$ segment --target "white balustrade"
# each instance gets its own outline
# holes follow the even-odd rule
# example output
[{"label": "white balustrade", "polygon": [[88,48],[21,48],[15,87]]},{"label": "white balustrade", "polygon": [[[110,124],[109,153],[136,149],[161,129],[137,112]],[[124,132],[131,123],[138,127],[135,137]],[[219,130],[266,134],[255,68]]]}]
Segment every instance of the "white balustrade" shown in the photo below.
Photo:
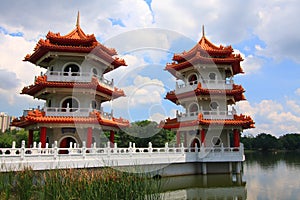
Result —
[{"label": "white balustrade", "polygon": [[103,84],[103,86],[108,87],[112,89],[114,86],[113,80],[110,81],[106,79],[102,76],[98,76],[91,72],[74,72],[68,71],[70,72],[54,71],[48,71],[44,74],[47,75],[47,81],[53,81],[72,82],[90,82],[92,77],[97,77],[98,80],[100,84]]},{"label": "white balustrade", "polygon": [[185,121],[196,120],[198,117],[199,113],[202,113],[203,115],[203,119],[219,119],[223,120],[226,119],[234,119],[234,117],[235,111],[229,111],[213,110],[207,111],[203,110],[201,111],[194,112],[182,113],[177,111],[176,116],[179,122],[180,121]]},{"label": "white balustrade", "polygon": [[[233,85],[234,83],[232,79],[228,80],[215,80],[203,79],[205,80],[200,81],[202,88],[209,89],[222,89],[229,90],[233,89]],[[175,92],[176,94],[180,94],[185,92],[192,91],[196,89],[198,85],[198,81],[193,81],[186,83],[178,84],[178,82],[176,82],[176,87]]]},{"label": "white balustrade", "polygon": [[25,167],[30,167],[34,170],[65,168],[100,167],[114,166],[118,167],[127,166],[163,164],[194,162],[239,162],[244,161],[244,156],[243,145],[241,142],[240,147],[225,147],[222,145],[219,147],[205,147],[203,144],[200,148],[184,147],[182,143],[181,147],[170,146],[166,142],[165,147],[159,148],[152,147],[150,142],[148,147],[140,148],[135,147],[135,143],[130,143],[128,148],[119,148],[116,143],[112,148],[109,141],[106,148],[98,148],[95,143],[90,146],[92,147],[86,147],[84,141],[82,147],[80,147],[76,144],[71,143],[69,148],[59,148],[56,141],[50,148],[48,144],[46,144],[46,148],[41,148],[41,142],[37,146],[35,142],[32,148],[25,148],[25,141],[22,141],[22,145],[20,148],[16,148],[14,142],[11,148],[0,148],[0,159],[1,163],[0,167],[0,171],[10,171],[21,170]]},{"label": "white balustrade", "polygon": [[95,111],[99,112],[102,118],[113,120],[113,115],[111,111],[111,113],[105,112],[101,110],[97,110],[90,108],[73,108],[65,107],[67,108],[57,107],[44,107],[43,110],[45,112],[45,116],[85,116],[85,117],[89,116],[90,112]]},{"label": "white balustrade", "polygon": [[66,107],[68,108],[58,107],[44,107],[45,116],[89,116],[89,113],[94,110],[90,108],[72,108]]},{"label": "white balustrade", "polygon": [[216,80],[204,79],[202,83],[202,87],[204,88],[211,89],[222,89],[229,90],[233,89],[233,85],[234,83],[232,79],[228,80]]}]

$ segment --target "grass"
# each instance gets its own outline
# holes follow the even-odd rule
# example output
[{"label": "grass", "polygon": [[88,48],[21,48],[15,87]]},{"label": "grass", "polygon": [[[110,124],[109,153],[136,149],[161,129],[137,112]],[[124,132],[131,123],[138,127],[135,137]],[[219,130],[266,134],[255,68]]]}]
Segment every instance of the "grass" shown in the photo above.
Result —
[{"label": "grass", "polygon": [[100,169],[73,169],[61,170],[35,171],[28,169],[22,171],[16,172],[0,173],[0,199],[16,199],[29,200],[33,199],[58,200],[74,200],[107,199],[111,200],[116,199],[133,199],[142,200],[147,199],[151,200],[160,199],[160,180],[151,179],[149,175],[145,174],[133,174],[121,172],[110,168],[102,168]]}]

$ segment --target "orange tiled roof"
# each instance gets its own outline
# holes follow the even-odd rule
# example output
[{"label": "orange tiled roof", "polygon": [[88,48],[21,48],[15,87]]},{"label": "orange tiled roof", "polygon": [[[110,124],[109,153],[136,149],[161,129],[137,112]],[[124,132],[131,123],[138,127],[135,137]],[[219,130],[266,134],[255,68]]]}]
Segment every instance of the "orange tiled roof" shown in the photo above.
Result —
[{"label": "orange tiled roof", "polygon": [[[56,52],[61,52],[84,53],[91,53],[99,57],[105,61],[111,64],[116,68],[120,66],[126,66],[126,62],[122,59],[111,57],[117,54],[116,50],[108,48],[103,45],[96,40],[94,34],[90,35],[85,34],[81,28],[79,24],[79,15],[78,15],[76,27],[69,33],[63,36],[60,35],[60,33],[53,33],[49,31],[47,35],[45,41],[44,39],[40,39],[37,44],[34,50],[33,54],[27,54],[24,60],[32,63],[37,65],[38,60],[42,58],[46,54],[51,51]],[[106,73],[112,69],[105,71]]]},{"label": "orange tiled roof", "polygon": [[181,70],[199,63],[204,64],[212,63],[219,64],[231,64],[233,69],[233,74],[244,73],[239,63],[243,60],[240,54],[233,54],[233,50],[231,46],[224,47],[221,45],[218,47],[212,43],[203,35],[199,42],[190,50],[188,52],[184,52],[180,54],[174,54],[173,59],[174,63],[167,64],[165,69],[169,71],[173,74],[175,74],[174,70],[177,71]]},{"label": "orange tiled roof", "polygon": [[114,90],[112,90],[106,87],[102,86],[99,82],[96,77],[92,77],[92,81],[87,83],[83,82],[49,82],[47,81],[47,77],[48,76],[44,75],[36,78],[36,80],[34,84],[23,88],[21,94],[27,94],[33,96],[38,92],[45,88],[49,87],[50,88],[80,88],[93,89],[108,95],[114,98],[119,98],[117,97],[125,96],[124,91],[115,87]]},{"label": "orange tiled roof", "polygon": [[160,127],[167,129],[174,129],[182,127],[187,127],[192,126],[203,125],[210,126],[208,125],[223,126],[240,126],[244,129],[254,128],[255,121],[254,123],[253,119],[249,116],[242,115],[234,115],[234,119],[227,119],[223,120],[217,119],[204,119],[202,114],[200,112],[197,119],[195,120],[179,122],[177,118],[171,119],[170,118],[165,120],[165,121],[160,123]]},{"label": "orange tiled roof", "polygon": [[91,112],[89,116],[85,117],[63,116],[45,116],[45,113],[39,110],[34,110],[28,112],[27,116],[23,116],[17,119],[15,119],[12,123],[13,126],[24,128],[31,125],[38,123],[54,123],[67,124],[71,123],[78,124],[96,124],[108,126],[113,127],[128,127],[129,125],[129,121],[121,118],[114,118],[110,119],[102,118],[100,112],[96,111]]},{"label": "orange tiled roof", "polygon": [[244,88],[240,85],[237,85],[233,84],[233,89],[229,90],[228,89],[224,90],[218,89],[210,89],[202,88],[202,87],[201,83],[198,83],[197,87],[195,90],[183,93],[177,95],[176,96],[175,91],[168,92],[165,98],[175,103],[179,100],[177,99],[182,99],[195,96],[204,95],[229,95],[234,97],[235,101],[246,100],[246,99],[243,93],[245,92]]}]

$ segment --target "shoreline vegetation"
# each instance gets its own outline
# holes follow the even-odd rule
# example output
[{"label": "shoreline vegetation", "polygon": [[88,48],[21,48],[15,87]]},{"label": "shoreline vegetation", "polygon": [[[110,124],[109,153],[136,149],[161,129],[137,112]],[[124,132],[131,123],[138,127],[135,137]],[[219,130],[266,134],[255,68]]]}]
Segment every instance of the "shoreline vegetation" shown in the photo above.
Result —
[{"label": "shoreline vegetation", "polygon": [[7,199],[5,200],[16,199],[28,200],[35,199],[43,199],[47,200],[51,199],[60,200],[78,199],[82,200],[99,199],[105,200],[124,199],[133,199],[142,200],[146,199],[151,200],[161,199],[160,189],[161,187],[161,180],[152,178],[149,174],[142,173],[136,174],[118,171],[111,168],[99,168],[97,169],[67,169],[61,170],[35,171],[28,169],[22,170],[24,171],[0,173],[0,199]]},{"label": "shoreline vegetation", "polygon": [[265,133],[261,133],[254,137],[254,136],[250,135],[241,137],[241,141],[244,145],[245,152],[258,151],[280,151],[284,152],[293,151],[300,151],[300,134],[296,133],[292,133],[286,134],[277,138],[274,136],[270,134]]}]

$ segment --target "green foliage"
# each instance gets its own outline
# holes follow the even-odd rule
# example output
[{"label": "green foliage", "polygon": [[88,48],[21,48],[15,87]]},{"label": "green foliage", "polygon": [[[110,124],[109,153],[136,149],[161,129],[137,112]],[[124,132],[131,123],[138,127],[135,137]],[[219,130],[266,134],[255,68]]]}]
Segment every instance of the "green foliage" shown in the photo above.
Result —
[{"label": "green foliage", "polygon": [[292,133],[294,134],[287,134],[280,137],[279,139],[281,142],[284,149],[289,150],[299,150],[300,148],[300,134]]},{"label": "green foliage", "polygon": [[[22,129],[18,130],[6,131],[5,133],[1,134],[0,135],[0,148],[9,148],[12,146],[12,142],[15,141],[17,147],[20,147],[21,145],[22,140],[25,140],[26,143],[28,140],[28,131],[24,130],[25,129]],[[39,133],[38,131],[34,131],[34,135],[33,137],[34,141],[39,142]]]},{"label": "green foliage", "polygon": [[68,199],[79,199],[83,200],[96,199],[107,199],[111,200],[116,199],[135,199],[139,200],[150,199],[160,199],[161,181],[152,179],[149,174],[142,173],[138,174],[133,174],[117,171],[111,168],[102,168],[98,169],[75,169],[61,170],[39,171],[33,171],[29,169],[24,169],[23,171],[11,173],[0,173],[0,199],[57,199],[61,200]]},{"label": "green foliage", "polygon": [[276,137],[269,134],[264,133],[260,133],[262,134],[257,135],[254,140],[253,147],[256,149],[260,149],[266,151],[266,150],[279,149],[281,148],[281,146],[280,142]]},{"label": "green foliage", "polygon": [[246,136],[241,137],[241,141],[244,145],[245,149],[256,150],[261,150],[265,151],[270,150],[282,150],[280,149],[287,150],[292,150],[292,151],[296,150],[300,150],[300,134],[293,133],[284,135],[278,138],[275,137],[270,134],[262,133],[260,135],[259,133],[256,137]]},{"label": "green foliage", "polygon": [[135,143],[137,147],[147,147],[149,142],[151,142],[154,148],[155,147],[163,147],[167,141],[168,142],[169,142],[174,139],[175,135],[175,133],[171,131],[159,128],[157,123],[152,121],[145,120],[143,121],[138,121],[131,124],[131,126],[125,129],[118,132],[115,137],[115,141],[118,145],[120,147],[128,147],[129,143],[130,142],[131,142]]}]

